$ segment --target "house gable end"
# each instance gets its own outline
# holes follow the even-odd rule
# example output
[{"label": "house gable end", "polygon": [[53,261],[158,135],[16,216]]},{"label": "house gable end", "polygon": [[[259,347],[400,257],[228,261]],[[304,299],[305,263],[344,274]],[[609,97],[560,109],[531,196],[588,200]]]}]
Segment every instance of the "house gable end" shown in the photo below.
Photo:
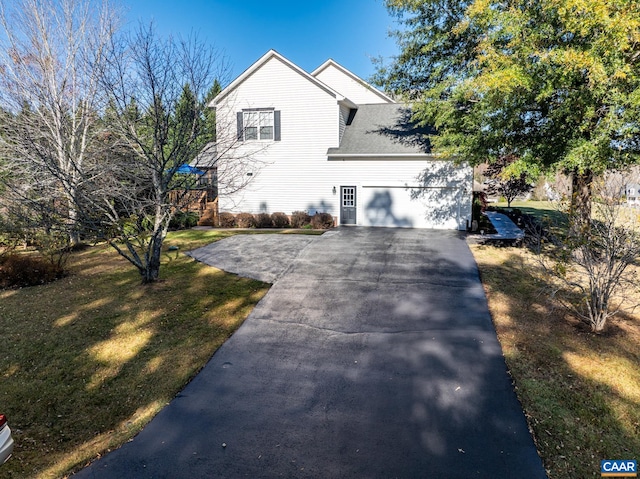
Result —
[{"label": "house gable end", "polygon": [[274,50],[270,50],[246,70],[225,88],[207,105],[214,108],[222,102],[244,82],[252,76],[269,62],[275,60],[279,61],[286,66],[307,80],[318,88],[336,99],[336,101],[346,101],[350,103],[345,97],[315,77],[309,74]]},{"label": "house gable end", "polygon": [[312,76],[326,84],[336,91],[358,104],[385,103],[395,103],[394,100],[342,66],[333,60],[329,59],[310,74]]}]

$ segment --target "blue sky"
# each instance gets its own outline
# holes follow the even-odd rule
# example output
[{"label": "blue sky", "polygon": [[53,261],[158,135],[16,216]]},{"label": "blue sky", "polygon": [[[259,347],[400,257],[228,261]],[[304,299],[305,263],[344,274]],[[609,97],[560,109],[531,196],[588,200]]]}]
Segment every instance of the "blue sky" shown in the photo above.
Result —
[{"label": "blue sky", "polygon": [[312,71],[330,57],[367,81],[375,70],[370,58],[380,56],[389,57],[398,52],[394,41],[387,33],[395,27],[395,21],[388,13],[382,0],[275,0],[269,1],[239,0],[122,0],[127,13],[126,20],[128,26],[135,26],[139,20],[146,24],[152,20],[161,36],[172,34],[186,36],[193,32],[208,43],[212,44],[227,55],[231,64],[231,79],[236,77],[270,49],[274,49],[307,71]]}]

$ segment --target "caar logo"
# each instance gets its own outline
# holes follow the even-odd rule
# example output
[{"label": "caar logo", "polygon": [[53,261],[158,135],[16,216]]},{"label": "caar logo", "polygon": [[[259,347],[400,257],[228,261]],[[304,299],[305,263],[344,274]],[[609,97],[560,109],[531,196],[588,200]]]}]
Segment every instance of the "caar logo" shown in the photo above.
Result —
[{"label": "caar logo", "polygon": [[601,460],[601,477],[637,477],[638,473],[637,466],[637,462],[634,460]]}]

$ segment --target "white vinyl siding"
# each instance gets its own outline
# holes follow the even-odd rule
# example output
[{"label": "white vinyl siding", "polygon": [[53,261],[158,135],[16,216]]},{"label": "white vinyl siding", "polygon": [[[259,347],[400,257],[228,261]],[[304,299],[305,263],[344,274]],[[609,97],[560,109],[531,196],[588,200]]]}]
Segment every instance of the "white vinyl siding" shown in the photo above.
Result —
[{"label": "white vinyl siding", "polygon": [[348,106],[340,105],[339,124],[338,126],[339,130],[339,139],[341,142],[345,129],[347,120],[349,116],[351,110]]},{"label": "white vinyl siding", "polygon": [[[229,150],[219,161],[219,211],[259,213],[283,212],[287,214],[300,210],[312,215],[318,212],[327,212],[340,219],[340,186],[356,186],[357,225],[387,222],[392,226],[463,228],[470,219],[472,172],[470,168],[456,168],[451,162],[419,159],[378,158],[372,159],[328,160],[327,150],[338,146],[350,109],[340,104],[336,96],[274,55],[238,84],[217,106],[219,150]],[[272,109],[280,116],[281,141],[239,141],[236,128],[238,111]],[[446,192],[455,192],[455,207],[448,204],[444,208],[455,208],[459,224],[453,226],[449,220],[443,224],[429,218],[439,205],[420,194],[427,187],[441,188],[440,200],[447,200]],[[398,224],[388,220],[372,201],[376,193],[391,197],[391,205],[388,210],[402,221]],[[238,175],[248,183],[236,191],[237,184],[226,186],[224,177],[227,172]],[[418,201],[411,203],[411,189],[417,190]],[[426,171],[431,172],[427,184],[419,178]],[[401,204],[410,210],[410,216],[397,209]],[[229,140],[225,148],[225,137]]]},{"label": "white vinyl siding", "polygon": [[272,57],[248,77],[217,106],[218,128],[218,138],[229,137],[236,129],[225,128],[231,121],[235,125],[235,113],[242,110],[269,108],[280,111],[281,141],[267,142],[238,142],[229,148],[228,158],[220,161],[229,163],[253,165],[245,167],[246,173],[252,173],[249,184],[240,191],[232,194],[224,194],[224,178],[219,178],[222,189],[219,201],[220,211],[259,213],[282,211],[288,213],[297,210],[322,209],[324,205],[314,199],[323,197],[323,187],[316,182],[325,172],[327,160],[327,148],[339,146],[339,107],[337,98],[314,82],[303,76],[276,57]]},{"label": "white vinyl siding", "polygon": [[315,77],[356,104],[361,104],[392,103],[377,92],[374,87],[358,81],[354,78],[333,65],[329,65],[317,73]]}]

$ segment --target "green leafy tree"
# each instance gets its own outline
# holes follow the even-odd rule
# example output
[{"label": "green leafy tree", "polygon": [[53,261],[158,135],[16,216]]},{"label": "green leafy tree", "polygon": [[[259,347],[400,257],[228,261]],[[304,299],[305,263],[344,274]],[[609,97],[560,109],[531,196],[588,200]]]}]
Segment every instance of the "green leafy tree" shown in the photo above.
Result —
[{"label": "green leafy tree", "polygon": [[[204,125],[206,132],[204,135],[207,141],[212,142],[216,141],[216,110],[213,108],[206,108],[204,112]],[[205,102],[208,106],[212,100],[222,91],[222,87],[217,78],[205,96]]]},{"label": "green leafy tree", "polygon": [[446,155],[457,155],[476,164],[514,154],[523,161],[572,174],[572,210],[578,213],[580,229],[589,227],[591,215],[591,185],[595,177],[604,171],[639,162],[640,147],[640,3],[630,0],[542,0],[535,2],[520,0],[501,2],[493,0],[458,1],[412,0],[387,0],[388,9],[405,27],[396,33],[401,52],[390,66],[380,65],[375,81],[414,102],[416,119],[435,126],[438,132],[431,140],[436,151]]},{"label": "green leafy tree", "polygon": [[533,190],[535,180],[539,176],[537,168],[533,168],[512,155],[506,155],[489,164],[483,175],[489,178],[487,192],[491,194],[497,194],[504,197],[507,202],[507,207],[511,207],[511,203],[519,196]]}]

